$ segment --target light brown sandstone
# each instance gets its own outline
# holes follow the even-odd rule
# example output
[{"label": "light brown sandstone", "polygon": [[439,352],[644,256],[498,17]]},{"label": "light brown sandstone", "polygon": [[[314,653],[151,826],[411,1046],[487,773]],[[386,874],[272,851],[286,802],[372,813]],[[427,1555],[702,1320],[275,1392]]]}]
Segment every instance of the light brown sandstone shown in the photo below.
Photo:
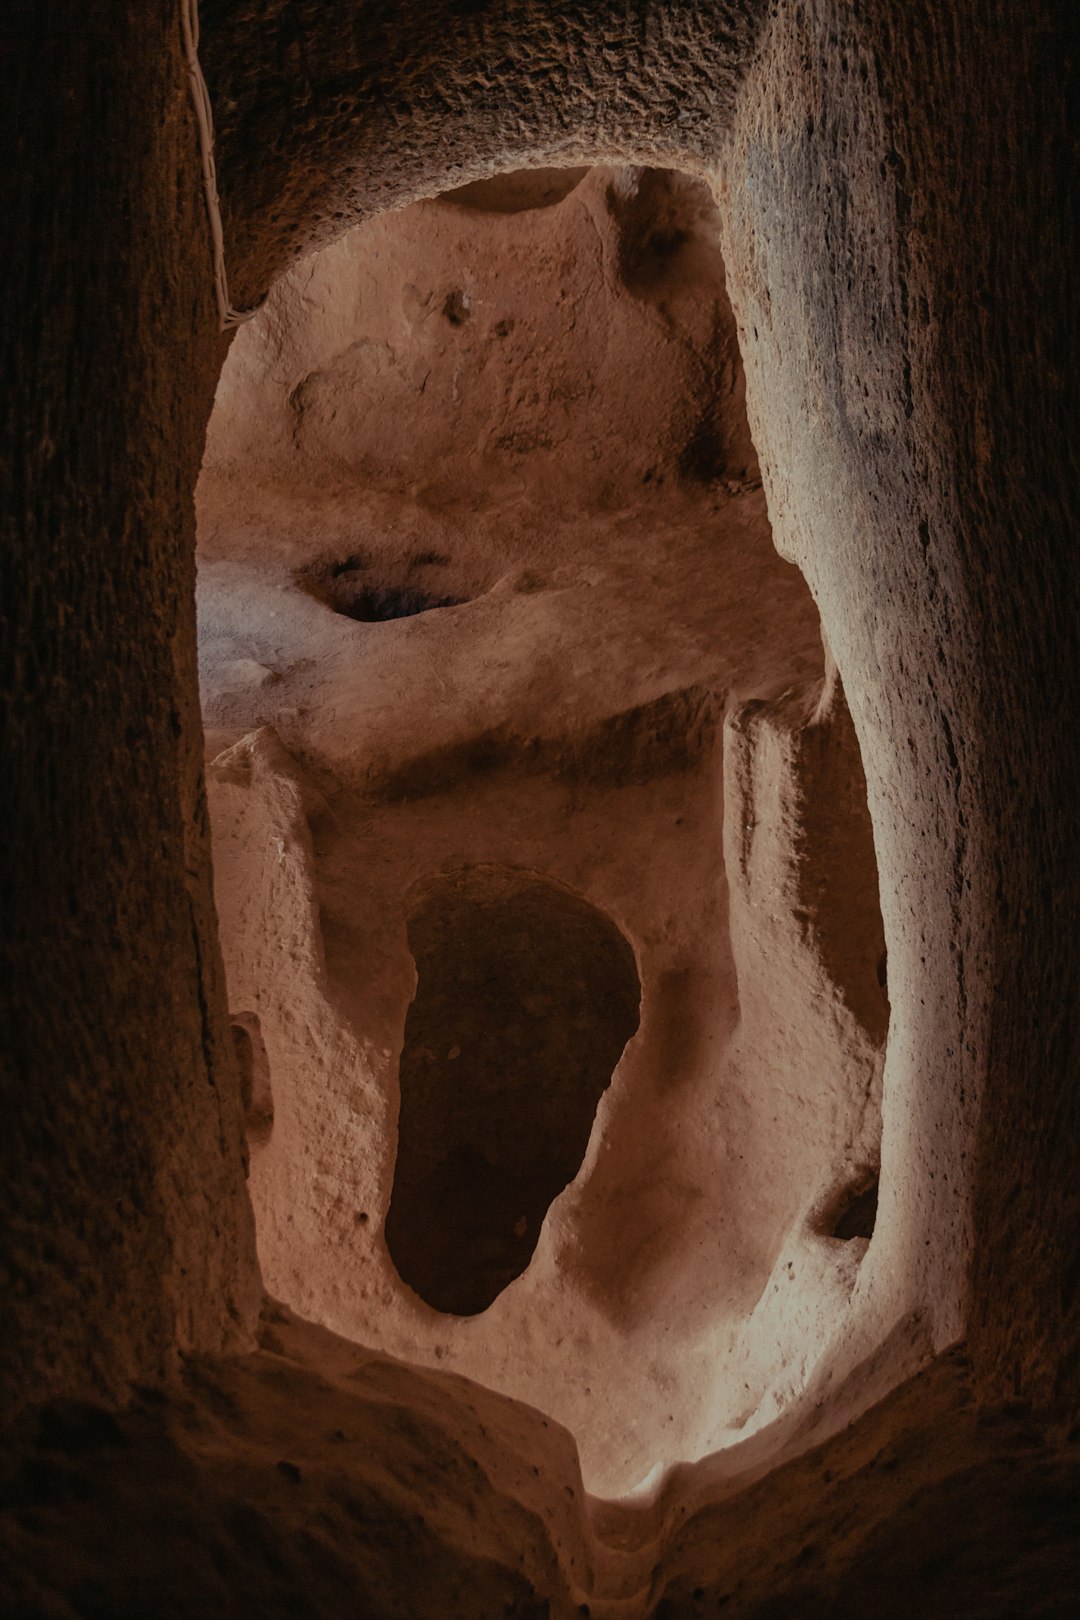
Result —
[{"label": "light brown sandstone", "polygon": [[[1074,50],[1067,7],[962,1],[753,5],[326,5],[204,0],[203,56],[218,118],[219,170],[233,290],[240,304],[385,209],[530,165],[674,167],[712,186],[745,371],[748,410],[775,544],[796,563],[817,607],[849,707],[873,826],[891,1009],[881,1082],[880,1202],[841,1341],[822,1355],[783,1413],[711,1462],[679,1463],[657,1498],[583,1515],[565,1433],[490,1389],[479,1401],[484,1436],[462,1418],[453,1375],[387,1362],[388,1371],[351,1378],[369,1352],[265,1318],[259,1329],[255,1231],[245,1191],[243,1043],[232,1039],[211,896],[193,605],[194,491],[226,342],[215,333],[197,157],[174,6],[6,13],[4,218],[4,1329],[2,1592],[15,1613],[1066,1614],[1076,1607]],[[696,744],[669,779],[697,784],[692,825],[705,850],[724,766],[726,925],[709,936],[736,943],[750,1003],[769,990],[764,951],[779,950],[796,986],[809,957],[836,990],[836,1029],[867,1031],[865,996],[849,977],[846,947],[866,864],[838,886],[837,849],[821,826],[801,837],[804,785],[836,782],[849,725],[799,580],[770,553],[749,510],[744,538],[768,577],[799,590],[762,589],[774,625],[792,611],[808,633],[763,641],[781,660],[731,702],[718,754]],[[457,794],[468,727],[449,727],[417,776],[388,719],[344,749],[328,724],[317,737],[274,694],[273,661],[241,653],[220,744],[242,743],[217,791],[240,815],[237,837],[291,829],[301,856],[268,872],[310,989],[324,776],[349,755],[382,761],[349,794],[380,794],[388,893],[402,892],[406,811]],[[551,717],[524,709],[510,752],[536,740],[548,777],[601,799],[560,745],[601,727],[625,770],[656,770],[650,719],[669,737],[707,738],[713,720],[700,688],[736,691],[702,646],[679,647],[679,680],[600,691],[581,731],[569,704]],[[634,629],[629,566],[663,532],[649,521],[615,533],[620,501],[591,486],[603,509],[585,567],[624,579],[606,613],[636,668],[669,655]],[[279,504],[251,514],[265,569],[280,567],[295,625],[321,602]],[[719,586],[688,510],[670,505],[667,537],[693,604]],[[533,566],[478,523],[478,563],[462,608],[485,612],[509,566]],[[355,1071],[331,998],[295,1046]],[[793,934],[798,907],[821,905],[823,876],[846,910],[837,934]],[[258,1015],[275,1108],[260,1160],[289,1135],[274,1083],[275,1018]],[[784,1062],[798,998],[786,1018],[760,1028],[752,1050]],[[671,628],[687,601],[654,585],[654,632]],[[844,1187],[822,1187],[808,1230],[832,1225]],[[393,534],[393,489],[373,496],[372,525]],[[548,581],[533,604],[539,636],[556,629]],[[333,659],[309,682],[318,707],[336,689]],[[373,1131],[378,1176],[389,1174],[389,1129]],[[640,405],[668,399],[655,361]],[[311,420],[329,428],[326,390],[311,389]],[[869,1154],[853,1153],[856,1200],[865,1191]],[[498,720],[498,682],[486,694],[481,729]],[[325,508],[326,546],[348,542]],[[400,982],[380,1016],[401,1019]]]},{"label": "light brown sandstone", "polygon": [[556,204],[511,213],[429,203],[362,228],[288,277],[232,349],[212,419],[200,498],[203,698],[209,724],[244,735],[209,768],[219,912],[232,1003],[257,1008],[273,1082],[275,1130],[250,1170],[263,1274],[271,1293],[340,1334],[470,1376],[549,1412],[576,1435],[589,1489],[611,1496],[747,1437],[800,1396],[831,1344],[844,1343],[868,1233],[839,1240],[827,1212],[879,1164],[881,1065],[887,1022],[876,877],[858,748],[804,588],[771,549],[717,244],[718,215],[703,185],[658,171],[593,170]]}]

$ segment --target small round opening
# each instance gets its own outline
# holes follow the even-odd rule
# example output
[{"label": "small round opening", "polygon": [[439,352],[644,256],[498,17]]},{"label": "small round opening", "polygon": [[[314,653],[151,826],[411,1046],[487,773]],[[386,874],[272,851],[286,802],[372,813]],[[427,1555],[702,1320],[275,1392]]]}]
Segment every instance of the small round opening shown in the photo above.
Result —
[{"label": "small round opening", "polygon": [[598,1103],[639,1020],[640,985],[633,950],[614,922],[582,898],[546,879],[526,873],[475,868],[443,879],[417,896],[407,930],[417,969],[417,990],[407,1016],[400,1065],[400,1115],[394,1185],[386,1226],[387,1243],[400,1275],[427,1303],[450,1314],[469,1315],[483,1311],[529,1265],[548,1206],[576,1175],[585,1155]]}]

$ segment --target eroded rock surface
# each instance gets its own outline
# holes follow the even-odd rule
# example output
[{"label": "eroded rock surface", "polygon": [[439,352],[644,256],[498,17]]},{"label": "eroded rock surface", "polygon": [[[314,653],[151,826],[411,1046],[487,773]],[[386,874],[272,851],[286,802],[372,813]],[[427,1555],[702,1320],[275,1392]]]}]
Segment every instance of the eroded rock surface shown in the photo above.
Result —
[{"label": "eroded rock surface", "polygon": [[[784,1412],[842,1327],[869,1235],[827,1214],[879,1162],[880,1072],[887,1020],[876,875],[858,746],[804,583],[774,552],[743,406],[743,385],[711,198],[701,183],[659,171],[599,169],[534,208],[428,203],[361,228],[290,275],[235,344],[221,383],[200,492],[202,691],[215,761],[209,773],[221,931],[234,1006],[256,1008],[274,1079],[274,1136],[252,1147],[251,1182],[266,1283],[298,1310],[361,1342],[464,1373],[550,1412],[576,1435],[591,1490],[625,1492],[657,1466],[703,1456]],[[598,937],[576,1010],[532,1011],[488,904],[437,969],[417,899],[499,871],[611,921],[640,980],[640,1019],[620,1016],[577,1123],[558,1076],[608,1039],[603,950]],[[538,911],[523,927],[522,960],[551,951],[548,976],[578,971]],[[429,1028],[428,999],[437,975],[462,1027]],[[485,1023],[482,1074],[463,1029]]]},{"label": "eroded rock surface", "polygon": [[[1071,8],[1003,0],[645,4],[319,4],[203,0],[203,52],[217,114],[227,250],[238,304],[264,291],[279,269],[373,212],[528,163],[672,163],[715,178],[774,533],[820,602],[863,748],[880,862],[891,1012],[877,1224],[858,1276],[863,1313],[805,1401],[727,1454],[751,1495],[705,1464],[673,1471],[667,1502],[686,1539],[662,1539],[648,1510],[602,1513],[613,1607],[756,1614],[1071,1615],[1076,1609],[1075,1484],[1024,1402],[1069,1430],[1077,1399],[1076,894],[1068,879],[1075,818],[1076,568],[1074,242]],[[464,1572],[472,1608],[560,1610],[565,1584],[543,1585],[533,1532],[516,1521],[506,1564],[459,1560],[415,1522],[454,1498],[495,1519],[480,1441],[439,1449],[415,1381],[373,1413],[376,1490],[358,1492],[364,1457],[335,1466],[333,1491],[303,1493],[325,1370],[297,1377],[286,1332],[258,1361],[284,1393],[276,1411],[242,1391],[259,1290],[242,1159],[242,1095],[216,943],[202,786],[192,603],[195,481],[226,342],[217,332],[196,141],[175,6],[81,7],[8,7],[2,282],[5,436],[0,478],[3,514],[4,1008],[3,1598],[22,1615],[189,1613],[350,1613],[375,1581],[382,1613],[452,1612]],[[280,1125],[301,1186],[325,1201],[341,1177],[385,1163],[391,1125],[348,1132],[358,1070],[340,1013],[296,992],[295,1013],[239,995],[231,1011],[258,1024],[282,1074],[269,1141],[252,1145],[256,1198]],[[232,761],[230,789],[261,878],[284,885],[275,945],[248,920],[287,991],[324,972],[295,855],[326,814],[299,729],[277,753],[265,734]],[[753,879],[782,817],[767,782],[799,780],[810,760],[786,724],[785,690],[742,690],[732,708],[733,765],[772,819],[731,846]],[[696,754],[717,694],[695,682],[646,691],[603,723],[639,771],[660,759],[647,722],[692,692]],[[202,1369],[193,1445],[177,1459],[133,1432],[125,1400],[175,1412],[185,1354]],[[302,1068],[314,1039],[346,1100],[309,1156],[281,1048]],[[916,1359],[967,1335],[972,1382],[951,1356],[898,1392],[893,1335],[867,1374],[863,1353],[887,1320]],[[302,673],[269,642],[232,657],[232,685],[262,702]],[[777,1472],[757,1445],[783,1427],[797,1450],[831,1431],[827,1450]],[[407,779],[430,787],[467,758],[453,737]],[[390,898],[417,875],[359,841]],[[811,1217],[827,1236],[869,1163]],[[499,1539],[464,1507],[471,1547],[485,1559]],[[289,1243],[328,1225],[297,1201]],[[397,969],[385,1029],[412,993]],[[221,742],[251,730],[239,701]],[[330,561],[354,556],[344,520]],[[843,1435],[853,1404],[879,1404]]]},{"label": "eroded rock surface", "polygon": [[713,1612],[753,1620],[779,1612],[805,1620],[875,1613],[893,1619],[1073,1614],[1080,1592],[1070,1546],[1080,1471],[1075,1448],[1047,1442],[1022,1406],[977,1412],[964,1358],[952,1355],[893,1394],[850,1429],[754,1483],[752,1471],[708,1495],[612,1515],[586,1499],[570,1436],[539,1414],[459,1378],[379,1359],[270,1305],[264,1313],[258,1353],[231,1359],[195,1358],[171,1391],[144,1390],[121,1411],[61,1399],[26,1414],[0,1458],[0,1601],[6,1614],[56,1620],[94,1612],[118,1620],[198,1620],[222,1613],[248,1620],[355,1614],[387,1620],[489,1620],[693,1620]]}]

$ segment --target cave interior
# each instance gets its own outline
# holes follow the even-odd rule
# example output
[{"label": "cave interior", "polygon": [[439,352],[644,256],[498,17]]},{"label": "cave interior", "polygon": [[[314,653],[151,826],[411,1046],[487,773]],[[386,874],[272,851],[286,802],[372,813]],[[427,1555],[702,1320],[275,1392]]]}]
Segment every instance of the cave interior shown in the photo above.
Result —
[{"label": "cave interior", "polygon": [[1064,1617],[1080,1611],[1075,779],[1075,387],[1073,30],[1059,4],[719,0],[680,5],[326,5],[156,0],[55,25],[16,5],[6,207],[3,722],[9,810],[4,873],[5,1300],[0,1615],[27,1620],[365,1615],[374,1620],[672,1620],[684,1616]]}]

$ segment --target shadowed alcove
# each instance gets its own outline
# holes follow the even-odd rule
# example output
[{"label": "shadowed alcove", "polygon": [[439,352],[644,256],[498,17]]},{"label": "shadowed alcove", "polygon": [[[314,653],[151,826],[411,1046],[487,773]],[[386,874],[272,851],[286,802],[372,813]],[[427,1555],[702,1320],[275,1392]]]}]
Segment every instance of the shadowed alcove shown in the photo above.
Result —
[{"label": "shadowed alcove", "polygon": [[387,1244],[401,1277],[438,1310],[467,1315],[484,1310],[528,1264],[550,1203],[578,1173],[590,1137],[596,1108],[627,1042],[637,1028],[640,990],[632,950],[614,924],[580,898],[537,876],[481,868],[448,877],[413,894],[409,909],[409,944],[417,966],[417,991],[408,1011],[399,1070],[400,1102],[394,1186],[386,1222]]}]

